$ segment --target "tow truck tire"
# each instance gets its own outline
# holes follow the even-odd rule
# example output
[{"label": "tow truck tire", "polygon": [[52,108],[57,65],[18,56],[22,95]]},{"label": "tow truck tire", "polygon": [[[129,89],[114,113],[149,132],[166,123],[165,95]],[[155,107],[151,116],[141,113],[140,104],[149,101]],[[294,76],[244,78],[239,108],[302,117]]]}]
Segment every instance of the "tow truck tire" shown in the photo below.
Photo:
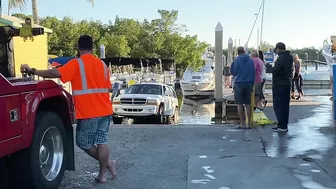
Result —
[{"label": "tow truck tire", "polygon": [[[27,185],[31,186],[37,189],[55,189],[59,188],[63,178],[66,166],[66,145],[66,135],[63,123],[61,119],[56,113],[52,112],[42,111],[38,111],[36,118],[34,132],[32,143],[30,148],[24,151],[22,162],[26,163],[25,165],[21,165],[21,169],[24,182],[27,182]],[[46,165],[51,161],[51,166],[50,170],[47,166],[46,172],[48,173],[43,173],[40,163],[44,161]],[[55,151],[59,153],[55,154]],[[49,174],[52,172],[54,174]]]},{"label": "tow truck tire", "polygon": [[123,117],[119,117],[113,116],[112,119],[114,124],[122,124],[123,120]]}]

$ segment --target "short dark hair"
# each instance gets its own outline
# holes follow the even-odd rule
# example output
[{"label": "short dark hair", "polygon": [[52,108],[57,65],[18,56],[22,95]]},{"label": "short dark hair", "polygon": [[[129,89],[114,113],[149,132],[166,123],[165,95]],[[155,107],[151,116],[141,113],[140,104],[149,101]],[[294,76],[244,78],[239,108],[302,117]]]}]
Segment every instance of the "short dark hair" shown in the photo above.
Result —
[{"label": "short dark hair", "polygon": [[78,49],[81,50],[85,50],[89,51],[93,50],[93,40],[91,36],[87,35],[84,35],[80,36],[80,37],[78,41]]},{"label": "short dark hair", "polygon": [[258,52],[259,56],[259,57],[263,62],[264,60],[264,56],[263,51],[259,50]]},{"label": "short dark hair", "polygon": [[244,53],[245,53],[245,48],[240,46],[240,47],[237,48],[237,51],[238,55]]},{"label": "short dark hair", "polygon": [[286,45],[283,43],[281,42],[279,42],[277,43],[275,48],[278,49],[282,50],[286,50]]}]

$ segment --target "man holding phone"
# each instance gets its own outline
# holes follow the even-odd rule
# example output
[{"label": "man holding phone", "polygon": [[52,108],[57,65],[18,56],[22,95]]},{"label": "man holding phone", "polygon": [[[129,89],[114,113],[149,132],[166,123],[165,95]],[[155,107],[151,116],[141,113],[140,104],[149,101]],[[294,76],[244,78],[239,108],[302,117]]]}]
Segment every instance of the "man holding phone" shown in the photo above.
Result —
[{"label": "man holding phone", "polygon": [[273,68],[272,74],[272,78],[273,86],[272,84],[273,100],[273,106],[276,117],[278,122],[277,127],[271,129],[274,131],[279,132],[288,132],[289,110],[291,85],[293,76],[293,57],[290,53],[286,48],[285,44],[281,42],[278,42],[274,50],[278,55],[278,57]]}]

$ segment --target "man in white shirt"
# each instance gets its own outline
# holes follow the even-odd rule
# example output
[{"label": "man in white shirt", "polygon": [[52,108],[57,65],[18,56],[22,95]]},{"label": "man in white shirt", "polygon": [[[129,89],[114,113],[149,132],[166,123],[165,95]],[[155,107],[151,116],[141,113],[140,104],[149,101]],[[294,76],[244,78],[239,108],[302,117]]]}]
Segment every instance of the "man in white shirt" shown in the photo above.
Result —
[{"label": "man in white shirt", "polygon": [[333,65],[336,64],[336,54],[333,53],[336,53],[336,36],[331,36],[331,40],[332,44],[330,46],[327,41],[324,42],[323,49],[321,53],[325,58],[328,64],[330,73],[330,82],[332,94],[332,98],[331,96],[330,100],[333,100],[333,75]]}]

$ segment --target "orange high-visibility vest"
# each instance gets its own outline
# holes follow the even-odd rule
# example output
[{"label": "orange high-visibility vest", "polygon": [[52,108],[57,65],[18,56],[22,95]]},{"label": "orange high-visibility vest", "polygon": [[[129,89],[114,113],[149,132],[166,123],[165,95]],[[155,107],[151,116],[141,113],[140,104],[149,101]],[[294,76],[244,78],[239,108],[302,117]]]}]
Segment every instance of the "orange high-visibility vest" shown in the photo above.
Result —
[{"label": "orange high-visibility vest", "polygon": [[91,118],[100,117],[112,114],[112,105],[109,93],[109,89],[111,88],[110,76],[109,71],[105,63],[101,60],[97,58],[92,55],[84,55],[79,58],[72,60],[78,62],[78,71],[75,78],[71,80],[72,88],[72,93],[75,104],[75,111],[77,119],[86,119]]}]

